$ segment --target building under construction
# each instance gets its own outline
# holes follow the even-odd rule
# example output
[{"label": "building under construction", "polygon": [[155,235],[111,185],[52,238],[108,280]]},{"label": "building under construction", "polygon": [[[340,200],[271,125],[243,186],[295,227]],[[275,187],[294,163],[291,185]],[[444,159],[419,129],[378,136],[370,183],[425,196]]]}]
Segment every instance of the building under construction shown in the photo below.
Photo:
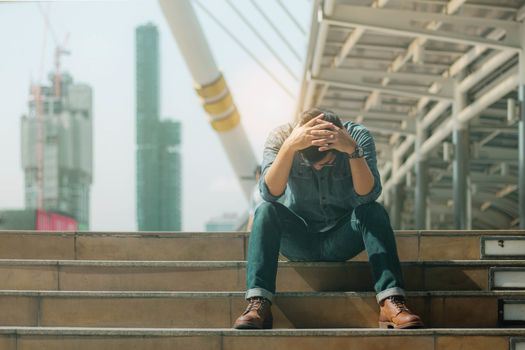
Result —
[{"label": "building under construction", "polygon": [[38,209],[65,214],[77,220],[79,229],[84,230],[89,228],[90,188],[92,181],[92,89],[88,85],[74,83],[71,75],[52,73],[49,77],[51,82],[50,86],[33,86],[28,106],[29,110],[27,115],[22,116],[21,131],[22,166],[25,174],[25,209]]}]

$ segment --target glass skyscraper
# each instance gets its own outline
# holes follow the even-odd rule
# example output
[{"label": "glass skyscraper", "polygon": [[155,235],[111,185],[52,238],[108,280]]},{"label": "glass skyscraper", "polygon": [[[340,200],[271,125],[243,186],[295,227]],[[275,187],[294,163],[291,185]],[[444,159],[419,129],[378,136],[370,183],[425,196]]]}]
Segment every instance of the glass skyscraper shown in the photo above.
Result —
[{"label": "glass skyscraper", "polygon": [[159,39],[158,28],[154,25],[149,23],[136,28],[136,135],[137,149],[136,153],[137,165],[137,210],[138,230],[143,231],[181,231],[181,157],[179,148],[181,140],[181,124],[173,121],[161,121],[159,109],[160,101],[160,80]]}]

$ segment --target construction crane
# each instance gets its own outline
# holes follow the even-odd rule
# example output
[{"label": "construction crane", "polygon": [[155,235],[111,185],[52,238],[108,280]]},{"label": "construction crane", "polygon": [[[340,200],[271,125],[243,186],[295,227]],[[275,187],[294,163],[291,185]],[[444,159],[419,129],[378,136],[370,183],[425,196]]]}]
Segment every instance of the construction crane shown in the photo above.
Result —
[{"label": "construction crane", "polygon": [[54,83],[55,97],[60,99],[61,95],[61,71],[60,69],[61,65],[61,55],[70,55],[70,51],[66,50],[67,43],[69,39],[69,32],[66,36],[62,45],[57,45],[55,49],[55,68]]},{"label": "construction crane", "polygon": [[37,123],[36,159],[37,167],[36,186],[37,194],[36,209],[44,209],[45,188],[44,183],[44,166],[45,142],[46,134],[44,116],[42,90],[42,77],[44,69],[44,60],[46,52],[47,36],[50,32],[53,40],[56,46],[55,51],[55,55],[54,95],[58,100],[61,96],[61,56],[71,54],[65,48],[69,39],[69,32],[62,45],[58,44],[57,38],[51,24],[49,16],[49,4],[46,12],[40,3],[36,4],[44,20],[44,40],[42,53],[40,58],[39,71],[37,78],[37,82],[31,84],[31,91],[34,107],[34,113]]}]

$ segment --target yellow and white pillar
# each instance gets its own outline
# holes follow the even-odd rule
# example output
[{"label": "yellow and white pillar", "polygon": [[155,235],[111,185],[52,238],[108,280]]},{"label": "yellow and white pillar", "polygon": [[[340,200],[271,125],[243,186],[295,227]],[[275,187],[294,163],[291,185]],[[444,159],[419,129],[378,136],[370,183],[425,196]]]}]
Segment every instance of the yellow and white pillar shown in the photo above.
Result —
[{"label": "yellow and white pillar", "polygon": [[188,0],[159,0],[160,5],[169,26],[194,80],[195,88],[208,115],[210,124],[217,132],[224,149],[243,190],[244,195],[249,199],[255,183],[253,174],[257,163],[255,155],[240,120],[240,116],[223,76],[217,67],[215,61],[191,4]]}]

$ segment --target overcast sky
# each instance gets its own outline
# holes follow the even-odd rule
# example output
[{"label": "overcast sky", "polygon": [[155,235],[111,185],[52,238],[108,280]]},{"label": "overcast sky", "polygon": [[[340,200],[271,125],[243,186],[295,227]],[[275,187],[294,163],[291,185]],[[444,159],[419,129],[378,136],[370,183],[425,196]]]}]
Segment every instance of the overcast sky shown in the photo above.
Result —
[{"label": "overcast sky", "polygon": [[[183,230],[200,232],[208,219],[226,212],[242,213],[247,205],[216,135],[209,125],[192,85],[191,77],[156,1],[150,0],[75,2],[64,1],[41,3],[42,8],[49,11],[52,26],[60,43],[69,32],[68,48],[72,54],[62,58],[64,70],[70,73],[75,81],[90,84],[94,93],[94,180],[91,190],[91,230],[136,230],[135,171],[135,110],[134,31],[137,26],[149,22],[157,24],[160,34],[161,74],[161,116],[182,121],[183,132]],[[20,159],[20,116],[26,112],[31,79],[38,80],[41,64],[43,68],[42,80],[47,84],[47,74],[53,67],[54,42],[51,33],[45,35],[44,22],[37,3],[0,3],[0,162],[0,209],[22,208],[24,204],[24,185]],[[258,159],[262,159],[262,148],[268,132],[277,125],[291,120],[297,100],[288,96],[198,7],[194,6],[218,65],[224,74],[241,114],[241,119]],[[248,0],[234,1],[236,5],[271,44],[299,78],[302,74],[303,64],[308,38],[297,29],[274,0],[256,0],[302,56],[299,61],[279,39]],[[227,25],[283,82],[294,94],[299,95],[299,85],[232,11],[224,0],[207,0],[201,2]],[[311,0],[285,0],[286,4],[305,29],[309,28]]]}]

